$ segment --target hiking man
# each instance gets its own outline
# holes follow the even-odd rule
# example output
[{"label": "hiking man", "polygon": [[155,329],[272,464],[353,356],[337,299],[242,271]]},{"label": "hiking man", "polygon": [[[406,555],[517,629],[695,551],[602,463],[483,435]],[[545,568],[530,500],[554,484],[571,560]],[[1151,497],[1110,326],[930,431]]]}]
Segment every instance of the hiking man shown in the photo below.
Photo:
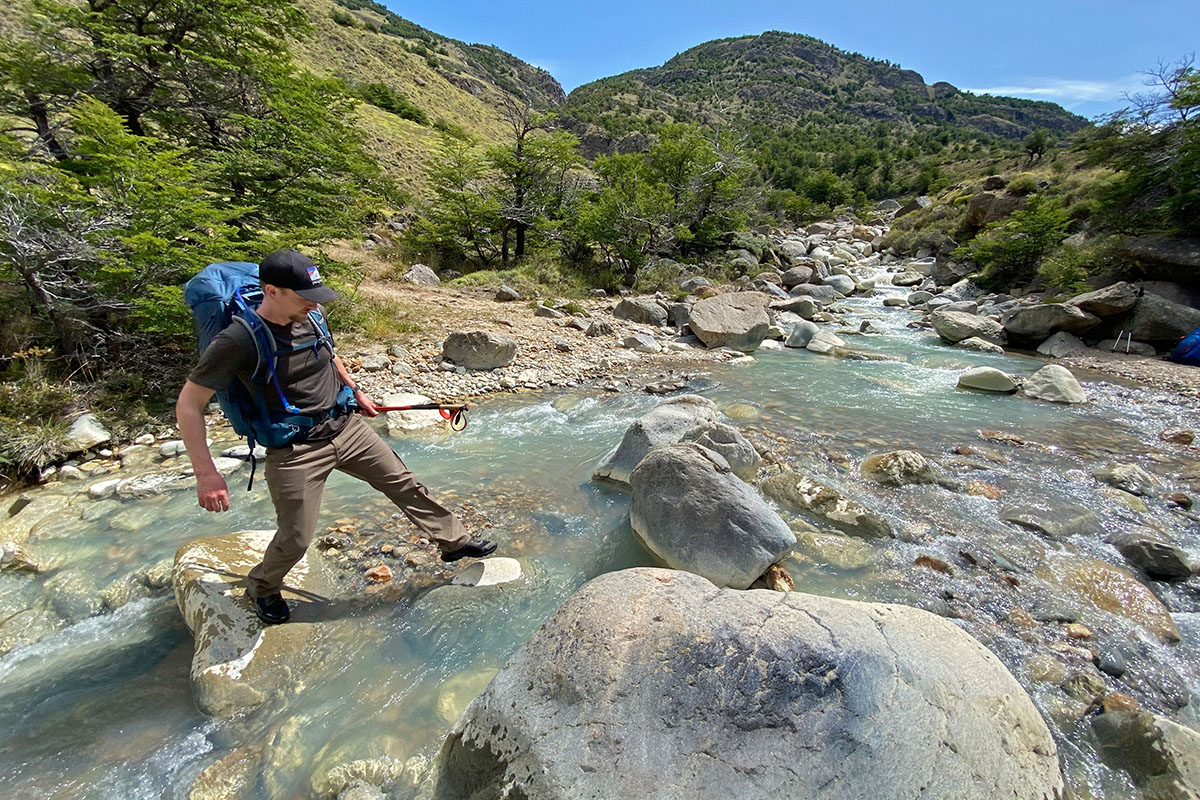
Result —
[{"label": "hiking man", "polygon": [[333,348],[319,307],[339,296],[322,283],[316,264],[295,250],[280,250],[265,257],[258,269],[263,298],[256,312],[274,341],[271,380],[251,382],[259,365],[259,349],[248,325],[231,323],[212,339],[184,384],[176,404],[177,422],[196,476],[198,504],[210,512],[228,511],[230,500],[226,482],[216,470],[207,445],[203,412],[215,392],[226,388],[233,379],[240,379],[257,401],[263,400],[270,418],[298,422],[305,428],[285,445],[267,448],[265,475],[276,514],[277,530],[260,563],[249,572],[248,594],[255,599],[257,616],[267,624],[287,622],[291,613],[281,594],[285,575],[302,558],[314,535],[324,482],[335,468],[364,481],[385,494],[425,535],[438,544],[443,562],[488,555],[497,548],[492,542],[471,537],[455,515],[438,503],[379,435],[340,399],[352,394],[360,412],[369,418],[378,415],[373,402],[355,383]]}]

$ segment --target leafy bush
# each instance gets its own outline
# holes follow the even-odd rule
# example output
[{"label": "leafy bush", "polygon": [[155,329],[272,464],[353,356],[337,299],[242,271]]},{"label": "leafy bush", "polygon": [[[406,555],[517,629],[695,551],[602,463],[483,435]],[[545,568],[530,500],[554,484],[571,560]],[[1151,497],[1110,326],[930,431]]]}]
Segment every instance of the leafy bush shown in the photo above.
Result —
[{"label": "leafy bush", "polygon": [[1022,173],[1011,180],[1006,187],[1010,193],[1020,196],[1028,196],[1038,191],[1038,180],[1034,175],[1027,173]]},{"label": "leafy bush", "polygon": [[345,11],[334,9],[330,15],[331,19],[337,24],[344,27],[348,27],[352,28],[356,26],[356,22],[354,16]]},{"label": "leafy bush", "polygon": [[1096,240],[1090,240],[1080,245],[1063,245],[1055,250],[1042,261],[1038,271],[1047,284],[1074,294],[1090,291],[1092,287],[1085,281],[1090,277],[1107,273],[1119,268],[1123,262],[1114,238],[1107,237]]},{"label": "leafy bush", "polygon": [[985,285],[1006,288],[1027,283],[1035,276],[1043,258],[1056,248],[1065,236],[1070,217],[1059,199],[1039,194],[1031,197],[1025,208],[1013,212],[1007,219],[988,226],[983,233],[971,242],[958,248],[954,254],[957,258],[969,258],[975,261],[983,270],[982,279]]},{"label": "leafy bush", "polygon": [[398,92],[386,84],[375,82],[358,86],[358,94],[365,101],[377,107],[403,118],[426,126],[430,125],[430,121],[426,113]]}]

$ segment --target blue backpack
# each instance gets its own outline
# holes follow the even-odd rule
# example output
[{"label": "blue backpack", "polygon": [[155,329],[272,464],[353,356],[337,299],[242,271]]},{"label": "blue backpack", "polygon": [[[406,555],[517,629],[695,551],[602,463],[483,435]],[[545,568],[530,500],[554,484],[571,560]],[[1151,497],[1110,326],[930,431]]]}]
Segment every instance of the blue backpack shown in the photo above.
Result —
[{"label": "blue backpack", "polygon": [[[248,490],[252,487],[256,461],[253,454],[255,446],[279,447],[287,444],[319,423],[353,410],[353,391],[348,387],[342,387],[333,408],[319,415],[306,415],[286,399],[276,369],[278,357],[302,350],[328,348],[332,359],[333,339],[326,320],[318,309],[308,313],[314,330],[314,340],[296,346],[280,349],[272,333],[256,312],[263,296],[258,277],[258,265],[246,262],[212,263],[188,281],[184,288],[184,297],[193,314],[198,348],[201,354],[221,330],[234,323],[245,326],[256,346],[257,363],[251,379],[253,393],[237,377],[216,394],[220,407],[236,432],[246,438],[251,451],[252,468]],[[282,411],[268,409],[265,393],[269,384],[281,399]]]},{"label": "blue backpack", "polygon": [[1182,340],[1166,358],[1169,360],[1188,365],[1200,366],[1200,326]]}]

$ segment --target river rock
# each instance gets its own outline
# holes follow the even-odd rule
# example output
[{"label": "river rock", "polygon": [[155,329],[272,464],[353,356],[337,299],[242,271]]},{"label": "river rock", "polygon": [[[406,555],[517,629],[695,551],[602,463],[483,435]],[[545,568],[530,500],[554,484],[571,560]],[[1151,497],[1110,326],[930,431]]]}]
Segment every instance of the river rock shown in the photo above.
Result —
[{"label": "river rock", "polygon": [[684,278],[680,281],[679,286],[680,290],[686,292],[691,293],[700,288],[712,288],[710,283],[707,278],[700,276],[692,276]]},{"label": "river rock", "polygon": [[836,291],[844,295],[848,296],[854,293],[856,286],[854,281],[850,276],[834,274],[823,279],[822,284],[833,287]]},{"label": "river rock", "polygon": [[613,311],[613,315],[619,319],[625,319],[636,323],[657,326],[663,326],[667,324],[668,316],[666,308],[652,298],[638,297],[636,298],[626,298],[620,301]]},{"label": "river rock", "polygon": [[1186,552],[1159,538],[1142,533],[1127,532],[1115,535],[1110,541],[1126,559],[1154,579],[1170,581],[1186,580],[1192,576],[1192,565]]},{"label": "river rock", "polygon": [[796,348],[803,348],[807,346],[814,336],[820,329],[815,323],[807,320],[802,320],[793,326],[791,331],[785,343],[787,347]]},{"label": "river rock", "polygon": [[1053,333],[1060,331],[1077,333],[1091,328],[1100,323],[1100,318],[1073,305],[1053,303],[1041,303],[1013,309],[1002,316],[1002,324],[1009,336],[1029,340],[1042,341]]},{"label": "river rock", "polygon": [[883,307],[894,307],[899,308],[908,307],[908,303],[905,297],[888,297],[883,299]]},{"label": "river rock", "polygon": [[960,375],[957,385],[962,388],[966,388],[992,392],[1010,393],[1017,391],[1017,385],[1013,378],[1000,370],[992,367],[978,366],[970,369]]},{"label": "river rock", "polygon": [[712,401],[697,395],[683,395],[666,399],[651,411],[634,421],[626,431],[621,442],[602,458],[593,475],[593,480],[609,480],[628,487],[630,476],[634,469],[653,447],[680,442],[685,434],[698,424],[717,421],[717,410]]},{"label": "river rock", "polygon": [[691,441],[654,448],[638,465],[629,479],[632,492],[630,511],[631,526],[647,547],[669,566],[701,575],[718,585],[746,589],[773,564],[785,557],[796,542],[791,530],[754,489],[733,474],[728,462],[720,455]]},{"label": "river rock", "polygon": [[735,292],[698,301],[691,310],[689,325],[698,338],[709,348],[728,347],[744,352],[752,352],[761,343],[771,323],[765,308],[769,298],[759,292]]},{"label": "river rock", "polygon": [[694,442],[719,454],[728,462],[733,473],[743,480],[749,482],[755,477],[762,462],[762,458],[752,444],[734,427],[718,422],[703,422],[685,433],[681,440]]},{"label": "river rock", "polygon": [[1122,281],[1100,289],[1078,295],[1067,301],[1071,305],[1075,306],[1086,312],[1102,317],[1118,314],[1131,309],[1137,302],[1138,298],[1136,290],[1132,284]]},{"label": "river rock", "polygon": [[513,362],[517,349],[517,343],[512,339],[486,331],[458,331],[451,334],[443,343],[442,356],[457,365],[469,369],[486,370],[507,366]]},{"label": "river rock", "polygon": [[13,542],[2,542],[0,546],[0,570],[7,572],[24,572],[34,574],[39,573],[39,567],[35,558],[26,548]]},{"label": "river rock", "polygon": [[85,451],[104,443],[111,441],[111,435],[92,413],[84,413],[76,418],[72,423],[63,441],[63,448],[66,453],[75,453]]},{"label": "river rock", "polygon": [[422,264],[416,264],[403,274],[403,279],[407,282],[423,285],[439,285],[441,281],[435,272],[427,266]]},{"label": "river rock", "polygon": [[1079,534],[1094,534],[1100,529],[1100,519],[1094,511],[1078,506],[1044,499],[1039,501],[1008,506],[1001,509],[999,515],[1002,520],[1036,531],[1052,539],[1060,539]]},{"label": "river rock", "polygon": [[476,561],[457,572],[451,582],[455,585],[474,586],[483,587],[513,582],[523,577],[520,561],[506,557],[493,557]]},{"label": "river rock", "polygon": [[909,294],[905,299],[906,304],[909,306],[918,306],[931,300],[935,296],[931,293],[926,291],[916,291]]},{"label": "river rock", "polygon": [[438,757],[434,798],[521,797],[552,799],[653,797],[668,800],[724,797],[829,799],[855,797],[1013,797],[1049,800],[1064,792],[1054,742],[1039,714],[1014,678],[988,650],[946,620],[906,606],[859,603],[799,593],[721,591],[700,576],[640,567],[600,576],[577,591],[506,664],[451,731]]},{"label": "river rock", "polygon": [[662,351],[662,347],[658,343],[653,337],[646,334],[631,334],[623,338],[623,346],[636,352],[647,353],[658,353]]},{"label": "river rock", "polygon": [[767,479],[760,487],[764,495],[779,504],[797,511],[806,512],[852,535],[868,539],[890,538],[893,534],[890,524],[885,518],[844,496],[836,489],[820,484],[805,476],[790,472],[782,472]]},{"label": "river rock", "polygon": [[911,287],[922,283],[926,277],[918,272],[912,270],[894,274],[891,279],[892,285],[898,287]]},{"label": "river rock", "polygon": [[384,353],[367,353],[360,356],[359,361],[359,369],[365,372],[377,372],[390,369],[392,363],[389,357]]},{"label": "river rock", "polygon": [[786,301],[780,303],[772,304],[771,309],[777,312],[792,313],[805,320],[811,320],[816,313],[820,310],[820,304],[813,298],[805,296]]},{"label": "river rock", "polygon": [[1200,310],[1176,303],[1151,293],[1147,293],[1139,299],[1125,328],[1127,334],[1137,341],[1161,344],[1165,347],[1173,347],[1178,341],[1200,325]]},{"label": "river rock", "polygon": [[839,348],[845,346],[845,341],[828,330],[817,330],[811,337],[805,347],[808,351],[820,354],[831,354]]},{"label": "river rock", "polygon": [[1025,381],[1020,390],[1028,397],[1052,402],[1072,404],[1087,402],[1087,397],[1079,383],[1068,369],[1060,365],[1050,364],[1041,368]]},{"label": "river rock", "polygon": [[299,672],[307,662],[304,654],[317,635],[317,623],[306,620],[304,608],[297,606],[292,588],[302,593],[300,597],[330,597],[334,588],[324,572],[323,559],[304,556],[289,573],[284,597],[293,600],[293,619],[287,624],[263,627],[253,611],[253,603],[243,589],[244,576],[259,562],[275,531],[257,530],[195,540],[183,546],[176,554],[172,583],[177,604],[195,640],[191,676],[195,700],[202,713],[225,718],[254,707],[277,694],[294,692]]},{"label": "river rock", "polygon": [[1036,352],[1055,358],[1060,358],[1070,353],[1087,348],[1086,344],[1077,337],[1067,331],[1060,331],[1045,339],[1038,347]]},{"label": "river rock", "polygon": [[[129,498],[138,498],[149,497],[172,491],[177,491],[191,488],[195,486],[195,478],[188,467],[169,470],[147,474],[122,480],[117,487],[116,492],[119,496]],[[243,462],[237,461],[240,467]]]},{"label": "river rock", "polygon": [[929,319],[934,329],[944,341],[953,344],[968,338],[977,337],[996,345],[1004,345],[1007,340],[1003,327],[997,322],[989,318],[954,311],[938,310],[929,315]]},{"label": "river rock", "polygon": [[793,286],[789,291],[789,296],[794,298],[807,297],[811,298],[822,306],[826,306],[834,302],[837,298],[837,292],[832,286],[819,285],[808,283]]},{"label": "river rock", "polygon": [[1178,642],[1180,637],[1170,613],[1158,598],[1130,572],[1098,560],[1082,557],[1061,556],[1039,569],[1038,574],[1046,580],[1069,591],[1103,611],[1124,617],[1167,642]]},{"label": "river rock", "polygon": [[781,282],[784,287],[789,290],[796,286],[809,283],[813,276],[813,269],[808,266],[801,265],[799,266],[794,266],[784,272],[781,276]]},{"label": "river rock", "polygon": [[865,458],[860,467],[860,474],[866,479],[883,485],[895,487],[917,484],[929,484],[937,482],[938,476],[935,469],[922,454],[911,450],[900,450],[887,453],[871,455]]},{"label": "river rock", "polygon": [[103,612],[106,606],[93,576],[79,571],[60,571],[45,581],[44,589],[54,612],[69,624],[74,624]]},{"label": "river rock", "polygon": [[1092,718],[1092,730],[1100,746],[1100,755],[1107,764],[1114,768],[1126,771],[1145,799],[1178,800],[1193,800],[1200,796],[1200,733],[1149,712],[1131,711],[1112,711]]},{"label": "river rock", "polygon": [[973,350],[979,352],[1002,354],[1005,352],[1003,348],[993,343],[977,337],[970,337],[956,343],[956,347]]},{"label": "river rock", "polygon": [[1137,464],[1129,464],[1111,463],[1093,470],[1092,474],[1096,479],[1129,493],[1139,496],[1148,496],[1154,493],[1160,481]]}]

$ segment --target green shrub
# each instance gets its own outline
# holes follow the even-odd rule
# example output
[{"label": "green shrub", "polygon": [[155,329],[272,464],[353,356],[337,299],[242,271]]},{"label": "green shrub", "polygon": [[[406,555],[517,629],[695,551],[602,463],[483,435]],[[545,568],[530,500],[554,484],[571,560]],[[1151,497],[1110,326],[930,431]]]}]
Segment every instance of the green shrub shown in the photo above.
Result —
[{"label": "green shrub", "polygon": [[1062,245],[1043,259],[1038,271],[1048,285],[1076,294],[1090,291],[1092,287],[1086,282],[1087,278],[1108,273],[1120,267],[1123,262],[1116,241],[1110,237],[1096,240],[1090,240],[1081,245]]},{"label": "green shrub", "polygon": [[1038,180],[1034,175],[1027,173],[1022,173],[1011,180],[1006,187],[1010,193],[1020,196],[1027,196],[1035,193],[1038,189]]},{"label": "green shrub", "polygon": [[350,27],[352,28],[356,26],[355,18],[349,13],[345,11],[334,9],[330,15],[331,19],[337,24],[344,27]]},{"label": "green shrub", "polygon": [[425,112],[387,84],[374,82],[360,85],[357,90],[360,97],[368,103],[389,112],[422,125],[430,125],[430,120]]},{"label": "green shrub", "polygon": [[1060,199],[1039,194],[1032,197],[1024,208],[1013,212],[1007,219],[988,226],[985,232],[971,242],[956,249],[954,256],[961,259],[970,258],[982,268],[982,281],[987,287],[1006,288],[1026,283],[1034,277],[1043,258],[1056,249],[1066,234],[1069,217]]}]

